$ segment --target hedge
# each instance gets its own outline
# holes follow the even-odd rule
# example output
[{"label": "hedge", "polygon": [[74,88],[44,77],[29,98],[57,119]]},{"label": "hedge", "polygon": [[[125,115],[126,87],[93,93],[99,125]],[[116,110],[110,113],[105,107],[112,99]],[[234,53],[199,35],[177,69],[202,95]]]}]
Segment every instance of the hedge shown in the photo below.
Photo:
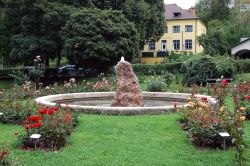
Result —
[{"label": "hedge", "polygon": [[166,63],[150,65],[148,64],[133,64],[133,68],[134,72],[138,75],[146,75],[157,74],[161,74],[165,72],[178,73],[180,72],[180,69],[182,65],[182,62],[177,62],[179,63]]},{"label": "hedge", "polygon": [[[26,73],[28,73],[27,69],[25,69],[21,68],[23,69],[4,69],[0,70],[0,78],[10,78],[12,77],[8,75],[14,72],[20,71]],[[49,77],[56,76],[58,73],[58,69],[56,68],[46,68],[45,73],[44,75],[48,77],[51,76]]]},{"label": "hedge", "polygon": [[235,60],[236,63],[237,73],[250,73],[250,59],[247,59],[243,60]]}]

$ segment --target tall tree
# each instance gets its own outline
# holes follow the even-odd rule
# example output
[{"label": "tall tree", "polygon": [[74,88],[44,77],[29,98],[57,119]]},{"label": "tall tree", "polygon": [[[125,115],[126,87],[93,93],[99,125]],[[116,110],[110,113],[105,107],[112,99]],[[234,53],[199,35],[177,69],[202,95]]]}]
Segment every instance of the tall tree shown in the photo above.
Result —
[{"label": "tall tree", "polygon": [[199,0],[197,4],[195,5],[197,9],[197,15],[201,18],[203,22],[207,23],[210,21],[216,19],[222,20],[226,21],[229,15],[229,7],[231,3],[231,0]]},{"label": "tall tree", "polygon": [[117,11],[108,10],[92,9],[84,9],[80,11],[73,14],[66,24],[62,31],[65,41],[65,49],[69,51],[69,59],[74,63],[82,66],[86,66],[98,68],[104,70],[113,65],[123,56],[129,61],[133,58],[133,56],[137,55],[139,50],[139,37],[136,29],[135,28],[134,24],[128,21],[121,12]]},{"label": "tall tree", "polygon": [[144,44],[149,40],[157,40],[161,37],[163,33],[163,29],[165,24],[164,19],[164,4],[163,0],[140,0],[136,1],[132,0],[92,0],[94,6],[101,9],[105,9],[122,10],[122,11],[129,20],[135,24],[138,31],[140,35],[140,48],[143,48]]}]

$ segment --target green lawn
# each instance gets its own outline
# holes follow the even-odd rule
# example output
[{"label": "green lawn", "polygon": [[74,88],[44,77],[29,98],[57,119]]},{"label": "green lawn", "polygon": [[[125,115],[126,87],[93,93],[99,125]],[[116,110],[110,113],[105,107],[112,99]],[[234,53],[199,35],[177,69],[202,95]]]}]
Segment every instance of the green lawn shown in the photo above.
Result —
[{"label": "green lawn", "polygon": [[[153,116],[109,116],[87,115],[80,115],[80,124],[70,138],[67,146],[63,149],[57,152],[29,151],[17,150],[12,147],[11,151],[27,165],[51,165],[55,166],[68,165],[118,166],[123,165],[133,165],[150,166],[155,165],[184,166],[228,166],[233,165],[234,153],[234,149],[224,151],[222,150],[204,150],[196,149],[189,141],[186,135],[181,128],[178,123],[179,116],[176,114],[172,114]],[[0,124],[0,144],[13,144],[15,140],[13,133],[18,130],[21,131],[21,127]],[[247,133],[245,135],[246,144],[250,147],[250,122],[246,122],[245,125]],[[247,152],[247,157],[250,158],[249,148]],[[247,165],[250,165],[249,160]]]},{"label": "green lawn", "polygon": [[234,78],[235,76],[235,80],[240,80],[241,79],[250,81],[250,73],[244,73],[240,74],[235,74]]}]

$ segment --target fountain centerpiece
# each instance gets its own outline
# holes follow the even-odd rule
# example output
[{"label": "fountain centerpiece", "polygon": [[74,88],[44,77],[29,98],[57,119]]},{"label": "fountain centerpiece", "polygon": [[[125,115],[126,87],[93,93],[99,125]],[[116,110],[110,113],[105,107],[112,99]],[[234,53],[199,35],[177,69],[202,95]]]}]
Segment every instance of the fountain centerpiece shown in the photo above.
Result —
[{"label": "fountain centerpiece", "polygon": [[120,63],[119,61],[115,68],[117,80],[117,87],[116,94],[112,102],[111,106],[116,107],[143,107],[144,105],[143,96],[141,91],[140,88],[139,82],[134,72],[133,71],[132,65],[128,62],[124,60],[124,57],[122,57]]},{"label": "fountain centerpiece", "polygon": [[[59,94],[40,97],[34,100],[38,103],[47,106],[55,106],[59,101],[62,107],[69,107],[78,110],[79,112],[95,114],[108,115],[143,115],[145,114],[150,115],[163,114],[176,111],[176,109],[173,103],[177,103],[177,107],[186,107],[187,98],[189,98],[191,94],[178,93],[164,92],[141,92],[138,79],[137,78],[133,71],[131,64],[122,57],[120,63],[119,61],[116,67],[117,81],[117,88],[116,92],[97,92],[77,93]],[[199,100],[203,97],[207,97],[209,104],[215,104],[216,100],[209,96],[200,95],[196,95]]]}]

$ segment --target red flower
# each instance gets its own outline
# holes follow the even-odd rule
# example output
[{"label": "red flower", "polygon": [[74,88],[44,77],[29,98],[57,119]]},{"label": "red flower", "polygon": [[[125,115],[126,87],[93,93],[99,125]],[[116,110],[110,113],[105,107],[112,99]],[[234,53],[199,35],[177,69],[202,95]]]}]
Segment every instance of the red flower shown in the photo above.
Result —
[{"label": "red flower", "polygon": [[175,101],[173,105],[176,110],[177,107],[177,103]]},{"label": "red flower", "polygon": [[66,114],[64,118],[65,122],[67,122],[71,121],[71,115],[70,114]]},{"label": "red flower", "polygon": [[224,79],[223,79],[220,85],[221,86],[227,86],[228,85],[228,81]]},{"label": "red flower", "polygon": [[29,122],[34,120],[35,116],[36,115],[31,115],[33,116],[28,117],[27,121],[28,119],[28,123]]},{"label": "red flower", "polygon": [[41,121],[41,117],[35,115],[31,115],[33,116],[28,117],[27,121],[28,119],[28,122],[34,121],[35,122]]},{"label": "red flower", "polygon": [[38,128],[42,126],[42,124],[43,123],[39,122],[34,125]]},{"label": "red flower", "polygon": [[55,113],[55,108],[51,107],[53,108],[51,108],[48,110],[48,114],[50,114],[50,115]]},{"label": "red flower", "polygon": [[48,112],[49,111],[45,108],[41,109],[39,109],[38,112],[40,114],[47,114]]},{"label": "red flower", "polygon": [[36,122],[38,122],[42,120],[41,117],[37,116],[36,116],[34,120]]},{"label": "red flower", "polygon": [[207,103],[205,102],[209,102],[208,101],[207,97],[203,97],[202,96],[201,101]]},{"label": "red flower", "polygon": [[30,126],[29,124],[28,124],[24,126],[25,130],[29,130]]},{"label": "red flower", "polygon": [[246,96],[245,98],[250,100],[250,96]]},{"label": "red flower", "polygon": [[0,154],[0,159],[2,159],[6,154],[7,156],[7,151],[5,150],[3,150]]}]

